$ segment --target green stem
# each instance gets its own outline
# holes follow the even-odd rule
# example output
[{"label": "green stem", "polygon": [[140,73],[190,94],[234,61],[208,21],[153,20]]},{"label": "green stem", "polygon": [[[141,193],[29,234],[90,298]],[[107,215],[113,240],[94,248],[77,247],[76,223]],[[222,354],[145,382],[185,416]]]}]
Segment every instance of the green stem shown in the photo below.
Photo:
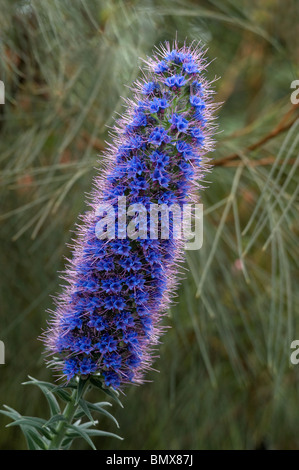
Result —
[{"label": "green stem", "polygon": [[56,433],[51,442],[49,446],[49,450],[59,450],[67,429],[67,425],[71,423],[74,416],[78,407],[78,403],[76,403],[77,389],[74,389],[70,397],[70,401],[67,404],[63,412],[64,420],[59,422],[56,431]]}]

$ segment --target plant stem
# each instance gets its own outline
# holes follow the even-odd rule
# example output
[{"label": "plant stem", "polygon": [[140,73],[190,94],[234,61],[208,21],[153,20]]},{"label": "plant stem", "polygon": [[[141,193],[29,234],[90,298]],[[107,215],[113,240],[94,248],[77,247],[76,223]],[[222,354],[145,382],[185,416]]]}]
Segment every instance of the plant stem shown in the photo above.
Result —
[{"label": "plant stem", "polygon": [[67,404],[63,412],[64,420],[59,422],[57,427],[55,436],[53,437],[52,441],[49,446],[49,450],[59,450],[62,442],[65,436],[65,433],[67,429],[67,425],[71,423],[78,406],[76,403],[77,390],[75,388],[71,395],[71,399]]}]

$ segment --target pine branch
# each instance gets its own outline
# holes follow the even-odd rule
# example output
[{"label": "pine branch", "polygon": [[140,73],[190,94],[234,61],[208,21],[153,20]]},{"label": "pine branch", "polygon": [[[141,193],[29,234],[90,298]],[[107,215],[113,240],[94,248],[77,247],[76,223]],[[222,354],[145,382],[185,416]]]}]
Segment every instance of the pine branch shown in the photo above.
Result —
[{"label": "pine branch", "polygon": [[[236,152],[228,155],[220,159],[214,161],[214,166],[238,166],[240,163],[232,164],[231,162],[240,158],[240,153],[244,154],[248,152],[251,152],[261,147],[270,140],[276,137],[280,134],[290,129],[297,120],[299,116],[298,112],[290,121],[288,120],[291,114],[293,114],[298,108],[299,110],[299,105],[294,105],[283,117],[279,123],[274,129],[258,140],[252,144],[247,147],[241,152]],[[252,163],[252,166],[261,165],[268,165],[272,163],[274,157],[271,157],[271,160],[267,160],[263,159]]]}]

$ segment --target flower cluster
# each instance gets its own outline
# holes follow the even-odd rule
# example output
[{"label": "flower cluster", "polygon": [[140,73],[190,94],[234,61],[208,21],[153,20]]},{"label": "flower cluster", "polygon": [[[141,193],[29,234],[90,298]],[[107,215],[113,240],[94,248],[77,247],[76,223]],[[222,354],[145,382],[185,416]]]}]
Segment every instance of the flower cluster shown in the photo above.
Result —
[{"label": "flower cluster", "polygon": [[96,236],[95,227],[100,218],[97,214],[96,207],[106,201],[116,205],[119,196],[125,196],[129,204],[139,202],[148,207],[149,203],[166,204],[196,202],[200,183],[209,167],[206,154],[213,146],[211,135],[213,129],[211,113],[213,106],[210,85],[203,76],[206,65],[201,48],[183,45],[180,49],[175,42],[172,49],[167,42],[157,54],[145,61],[145,79],[138,81],[133,87],[134,99],[128,102],[124,115],[116,124],[112,142],[106,154],[107,166],[104,174],[96,177],[94,181],[95,188],[91,196],[91,210],[83,216],[70,264],[64,275],[67,285],[60,296],[56,297],[56,308],[45,336],[47,351],[57,357],[56,366],[67,380],[77,375],[96,375],[103,379],[103,384],[117,389],[128,382],[141,383],[146,369],[151,366],[154,350],[164,329],[160,323],[178,283],[179,262],[183,259],[183,242],[174,238],[164,239],[116,237],[112,239],[100,239]]}]

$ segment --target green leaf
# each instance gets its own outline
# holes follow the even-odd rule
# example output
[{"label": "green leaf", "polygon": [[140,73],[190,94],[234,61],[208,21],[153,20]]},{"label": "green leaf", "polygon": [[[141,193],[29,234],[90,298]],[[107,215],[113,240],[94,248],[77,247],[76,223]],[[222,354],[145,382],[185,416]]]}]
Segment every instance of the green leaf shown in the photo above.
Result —
[{"label": "green leaf", "polygon": [[93,424],[95,423],[93,418],[90,412],[90,407],[89,407],[87,402],[83,399],[80,399],[79,401],[79,405],[82,410],[84,413],[89,419]]},{"label": "green leaf", "polygon": [[81,437],[91,446],[93,450],[96,450],[96,448],[94,444],[88,435],[87,431],[85,430],[84,430],[78,426],[72,425],[70,424],[66,427],[71,430],[69,431],[67,431],[66,435],[70,437],[75,438]]},{"label": "green leaf", "polygon": [[41,450],[41,446],[36,443],[36,440],[33,439],[31,435],[32,431],[31,429],[31,431],[27,429],[22,427],[22,431],[26,439],[28,450]]},{"label": "green leaf", "polygon": [[30,377],[32,381],[26,382],[24,382],[23,385],[28,385],[26,384],[34,385],[38,386],[40,389],[44,394],[48,402],[51,414],[51,416],[62,413],[59,405],[54,395],[51,391],[51,388],[55,387],[51,384],[46,382],[39,381]]},{"label": "green leaf", "polygon": [[65,390],[66,388],[70,388],[72,387],[58,386],[54,386],[51,392],[55,394],[64,401],[67,402],[71,401],[71,397],[69,393],[66,391]]},{"label": "green leaf", "polygon": [[89,379],[82,379],[82,377],[80,377],[79,380],[77,387],[76,399],[75,404],[77,405],[79,402],[82,396],[86,385]]},{"label": "green leaf", "polygon": [[49,382],[43,381],[38,380],[30,376],[28,376],[31,380],[27,382],[24,382],[23,385],[32,384],[38,384],[46,388],[52,392],[52,393],[56,394],[66,401],[70,401],[70,397],[68,393],[64,390],[69,388],[71,389],[76,388],[76,384],[71,383],[63,385],[59,385],[59,386],[53,384]]},{"label": "green leaf", "polygon": [[12,419],[16,419],[22,416],[17,411],[10,407],[6,405],[4,405],[2,406],[8,410],[9,411],[0,410],[0,413],[8,416],[12,418]]},{"label": "green leaf", "polygon": [[94,378],[96,377],[91,377],[90,379],[90,383],[95,387],[100,389],[101,390],[109,396],[115,401],[123,408],[123,406],[118,397],[118,396],[117,392],[109,388],[104,388],[101,380]]},{"label": "green leaf", "polygon": [[118,428],[119,428],[119,424],[118,422],[113,415],[103,408],[102,409],[103,403],[108,404],[111,406],[111,404],[107,402],[101,402],[93,404],[93,403],[85,401],[85,403],[89,409],[89,410],[93,410],[99,413],[103,414],[114,421]]},{"label": "green leaf", "polygon": [[25,426],[21,428],[25,436],[28,446],[29,450],[47,450],[48,446],[37,431],[31,428],[28,428]]},{"label": "green leaf", "polygon": [[101,436],[114,437],[120,440],[122,440],[124,439],[116,434],[105,431],[93,429],[89,429],[85,432],[90,436]]},{"label": "green leaf", "polygon": [[22,415],[17,416],[17,415],[12,413],[12,412],[1,410],[0,409],[0,414],[6,415],[7,416],[11,418],[12,419],[19,419],[17,418],[21,416]]},{"label": "green leaf", "polygon": [[52,416],[43,426],[43,427],[47,427],[52,429],[51,426],[56,423],[60,421],[64,421],[66,420],[64,416],[60,414],[60,415],[59,414]]},{"label": "green leaf", "polygon": [[63,439],[61,446],[62,450],[68,450],[72,443],[73,439],[72,437],[67,437]]},{"label": "green leaf", "polygon": [[22,416],[19,418],[14,420],[14,422],[7,425],[7,427],[13,426],[16,425],[27,425],[36,427],[39,426],[39,427],[43,426],[46,422],[46,420],[42,419],[42,418],[26,416]]},{"label": "green leaf", "polygon": [[25,416],[17,419],[7,425],[6,427],[21,426],[27,426],[33,428],[34,428],[43,434],[46,438],[50,439],[52,438],[52,434],[49,430],[44,427],[46,420],[40,418],[34,417]]},{"label": "green leaf", "polygon": [[88,429],[95,425],[90,421],[87,421],[83,423],[82,424],[80,419],[78,422],[74,423],[75,426],[79,426],[80,428],[86,430],[84,429]]}]

